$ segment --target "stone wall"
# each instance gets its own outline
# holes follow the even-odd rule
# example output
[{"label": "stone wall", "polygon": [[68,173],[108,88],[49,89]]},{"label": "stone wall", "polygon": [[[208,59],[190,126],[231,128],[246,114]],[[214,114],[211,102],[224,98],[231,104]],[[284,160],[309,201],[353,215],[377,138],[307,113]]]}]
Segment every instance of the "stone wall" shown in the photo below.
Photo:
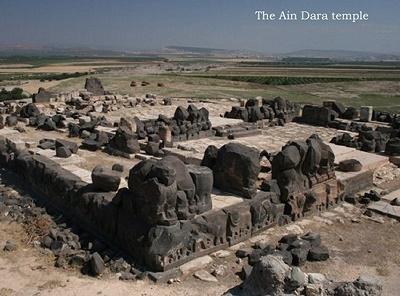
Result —
[{"label": "stone wall", "polygon": [[[273,225],[286,223],[307,213],[324,210],[340,200],[340,191],[336,179],[332,174],[330,152],[318,139],[312,138],[307,142],[286,146],[282,150],[283,157],[277,157],[273,167],[273,175],[278,181],[272,179],[270,186],[263,186],[269,191],[259,191],[251,181],[242,178],[239,186],[243,187],[243,196],[249,198],[227,207],[212,210],[211,190],[213,186],[214,176],[219,173],[204,166],[187,166],[175,157],[167,156],[160,160],[151,160],[143,161],[131,169],[129,175],[128,187],[120,189],[116,192],[101,192],[92,184],[85,183],[79,178],[44,156],[34,155],[25,150],[15,150],[4,139],[0,141],[0,164],[13,171],[42,196],[67,216],[110,244],[116,245],[138,264],[154,271],[163,271],[180,265],[192,259],[238,243]],[[248,153],[242,148],[228,147],[219,151],[221,159],[226,160],[227,172],[232,169],[231,175],[249,171],[248,162],[253,160],[244,158],[238,164],[237,159],[241,159],[241,155]],[[286,159],[288,147],[301,147],[305,149],[296,163]],[[293,175],[297,181],[304,177],[309,181],[304,187],[291,185],[288,178]],[[285,163],[290,163],[290,167],[280,165],[279,158]],[[229,187],[226,183],[223,189],[229,192]],[[241,189],[235,184],[234,190]],[[249,177],[254,179],[258,173],[254,175]]]}]

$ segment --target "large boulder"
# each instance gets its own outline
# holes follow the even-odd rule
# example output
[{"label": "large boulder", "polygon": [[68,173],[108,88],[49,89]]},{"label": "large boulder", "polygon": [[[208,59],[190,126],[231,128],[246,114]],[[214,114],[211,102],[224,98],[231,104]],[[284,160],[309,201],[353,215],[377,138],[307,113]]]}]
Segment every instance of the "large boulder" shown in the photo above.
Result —
[{"label": "large boulder", "polygon": [[305,123],[322,126],[326,126],[331,122],[335,120],[338,116],[338,115],[334,110],[330,108],[313,105],[305,105],[303,108],[302,116],[300,120]]},{"label": "large boulder", "polygon": [[40,112],[36,105],[32,103],[29,103],[21,108],[20,112],[20,116],[24,118],[36,117],[37,116],[41,113]]},{"label": "large boulder", "polygon": [[126,127],[119,127],[116,133],[109,143],[110,148],[111,148],[130,154],[137,153],[141,150],[140,149],[139,143],[136,135]]},{"label": "large boulder", "polygon": [[32,98],[32,102],[35,103],[47,103],[51,101],[51,97],[52,98],[56,96],[52,93],[48,91],[41,87],[41,88],[38,89],[38,93],[33,95]]},{"label": "large boulder", "polygon": [[56,139],[55,144],[56,149],[60,147],[64,147],[69,150],[70,150],[71,153],[77,153],[78,149],[78,144],[74,142],[65,140],[63,139]]},{"label": "large boulder", "polygon": [[250,275],[243,285],[242,295],[255,296],[261,295],[278,296],[284,295],[286,283],[291,274],[291,270],[289,266],[283,262],[282,258],[278,256],[268,255],[261,258],[261,260],[254,266]]},{"label": "large boulder", "polygon": [[392,138],[387,142],[385,150],[385,154],[389,155],[398,156],[400,155],[400,138]]},{"label": "large boulder", "polygon": [[102,192],[117,191],[121,180],[121,177],[119,173],[113,170],[103,166],[99,165],[98,164],[93,170],[91,175],[94,189]]},{"label": "large boulder", "polygon": [[255,194],[257,189],[256,184],[257,178],[260,171],[259,152],[258,150],[238,143],[230,143],[223,146],[218,150],[216,162],[213,168],[214,178],[214,183],[216,187],[227,192],[229,192],[240,195],[246,198],[252,198]]},{"label": "large boulder", "polygon": [[172,156],[166,156],[159,162],[168,167],[174,169],[176,173],[176,177],[177,189],[184,192],[186,194],[186,198],[188,203],[188,209],[190,213],[198,213],[197,206],[197,201],[195,198],[195,192],[196,188],[191,176],[187,167],[181,160],[176,157]]},{"label": "large boulder", "polygon": [[104,95],[105,93],[103,86],[101,82],[98,78],[92,77],[86,79],[85,86],[84,88],[88,91],[92,93],[94,95]]},{"label": "large boulder", "polygon": [[175,169],[165,163],[149,159],[141,162],[132,168],[129,173],[128,186],[133,197],[132,202],[138,216],[149,225],[171,225],[176,224],[177,220],[176,210],[177,188],[177,174]]},{"label": "large boulder", "polygon": [[357,279],[356,281],[339,284],[334,290],[334,296],[378,296],[382,295],[382,286],[376,279],[368,277],[362,276]]}]

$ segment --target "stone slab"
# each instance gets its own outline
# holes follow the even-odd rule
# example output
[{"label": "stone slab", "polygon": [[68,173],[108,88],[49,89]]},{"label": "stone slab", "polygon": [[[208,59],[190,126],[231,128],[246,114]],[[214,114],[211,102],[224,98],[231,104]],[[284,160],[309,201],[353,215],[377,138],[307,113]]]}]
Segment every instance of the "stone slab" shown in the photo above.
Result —
[{"label": "stone slab", "polygon": [[204,268],[209,264],[213,262],[213,260],[210,256],[206,255],[207,256],[200,257],[192,260],[180,266],[179,268],[182,273],[183,276],[186,276],[196,271]]},{"label": "stone slab", "polygon": [[[92,183],[91,175],[91,171],[81,168],[75,165],[67,165],[62,167],[67,170],[79,177],[83,181],[88,183]],[[119,187],[119,188],[123,188],[128,187],[127,180],[126,182],[125,178],[121,177],[121,181]]]},{"label": "stone slab", "polygon": [[381,196],[382,199],[388,202],[390,202],[396,198],[400,198],[400,189],[396,190],[386,195]]},{"label": "stone slab", "polygon": [[4,129],[0,129],[0,136],[6,136],[11,135],[18,134],[20,133],[16,130],[6,127],[2,128]]},{"label": "stone slab", "polygon": [[335,155],[335,163],[337,164],[341,161],[348,159],[354,159],[359,160],[363,167],[361,171],[357,172],[346,172],[336,171],[337,179],[351,187],[349,193],[353,193],[366,188],[373,185],[373,172],[379,168],[389,163],[388,157],[366,152],[343,146],[333,144],[329,143],[329,145],[332,149]]},{"label": "stone slab", "polygon": [[223,208],[240,203],[244,201],[244,199],[238,196],[233,195],[224,193],[221,192],[216,189],[213,189],[213,191],[211,195],[212,203],[212,210],[217,210]]},{"label": "stone slab", "polygon": [[400,220],[400,207],[398,206],[393,206],[388,203],[385,201],[379,201],[377,202],[371,203],[368,207],[368,209],[388,216],[392,218],[394,218]]},{"label": "stone slab", "polygon": [[55,150],[47,149],[36,148],[32,148],[28,150],[34,154],[38,154],[47,157],[52,160],[58,163],[62,166],[69,165],[77,165],[82,163],[86,160],[80,156],[76,154],[72,154],[70,157],[66,158],[61,158],[56,156],[56,154]]}]

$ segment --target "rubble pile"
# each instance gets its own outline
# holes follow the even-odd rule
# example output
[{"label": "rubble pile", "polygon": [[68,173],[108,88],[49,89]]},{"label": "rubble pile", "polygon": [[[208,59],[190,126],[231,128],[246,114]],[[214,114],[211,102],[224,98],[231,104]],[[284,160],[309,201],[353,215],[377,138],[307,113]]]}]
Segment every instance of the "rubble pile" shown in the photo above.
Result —
[{"label": "rubble pile", "polygon": [[353,282],[334,282],[326,278],[323,274],[313,273],[305,273],[299,268],[294,266],[292,267],[285,263],[280,255],[267,255],[262,257],[254,267],[246,280],[238,287],[232,289],[224,296],[249,296],[268,295],[272,296],[291,295],[302,295],[311,296],[315,295],[350,296],[378,296],[382,295],[382,286],[380,282],[373,278],[362,276],[357,279]]},{"label": "rubble pile", "polygon": [[244,107],[232,107],[232,111],[224,113],[224,117],[229,118],[241,119],[246,122],[256,122],[265,119],[271,121],[277,119],[278,124],[282,125],[287,122],[290,122],[294,117],[298,115],[300,110],[300,106],[287,100],[278,97],[272,100],[262,99],[260,105],[260,100],[254,99],[248,99]]}]

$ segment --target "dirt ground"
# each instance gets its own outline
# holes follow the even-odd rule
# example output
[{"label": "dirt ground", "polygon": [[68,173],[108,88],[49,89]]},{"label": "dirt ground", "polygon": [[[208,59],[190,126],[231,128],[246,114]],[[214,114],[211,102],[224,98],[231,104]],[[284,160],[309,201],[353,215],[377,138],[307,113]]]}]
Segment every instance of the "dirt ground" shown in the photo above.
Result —
[{"label": "dirt ground", "polygon": [[[15,252],[0,251],[0,295],[108,295],[112,296],[123,295],[221,295],[232,287],[242,283],[236,274],[244,263],[238,262],[231,248],[229,257],[219,258],[213,257],[214,262],[205,269],[211,270],[213,266],[222,265],[227,269],[226,276],[218,278],[218,283],[203,282],[190,276],[178,283],[168,284],[155,284],[146,279],[132,282],[125,282],[118,280],[116,274],[105,274],[100,278],[92,278],[81,274],[76,270],[64,270],[55,268],[52,255],[35,246],[35,241],[31,242],[26,232],[20,224],[3,219],[0,223],[0,245],[4,244],[6,240],[13,239],[19,244]],[[290,232],[303,233],[310,231],[316,231],[321,233],[323,244],[329,247],[331,258],[324,262],[309,262],[301,268],[306,272],[322,272],[330,279],[338,281],[350,281],[355,279],[360,275],[371,275],[377,277],[383,284],[385,296],[398,295],[400,270],[400,222],[387,218],[370,219],[360,215],[363,211],[348,204],[345,205],[324,213],[317,217],[308,217],[288,226],[272,228],[255,237],[251,238],[242,245],[248,247],[257,241],[275,243],[282,235]]]}]

